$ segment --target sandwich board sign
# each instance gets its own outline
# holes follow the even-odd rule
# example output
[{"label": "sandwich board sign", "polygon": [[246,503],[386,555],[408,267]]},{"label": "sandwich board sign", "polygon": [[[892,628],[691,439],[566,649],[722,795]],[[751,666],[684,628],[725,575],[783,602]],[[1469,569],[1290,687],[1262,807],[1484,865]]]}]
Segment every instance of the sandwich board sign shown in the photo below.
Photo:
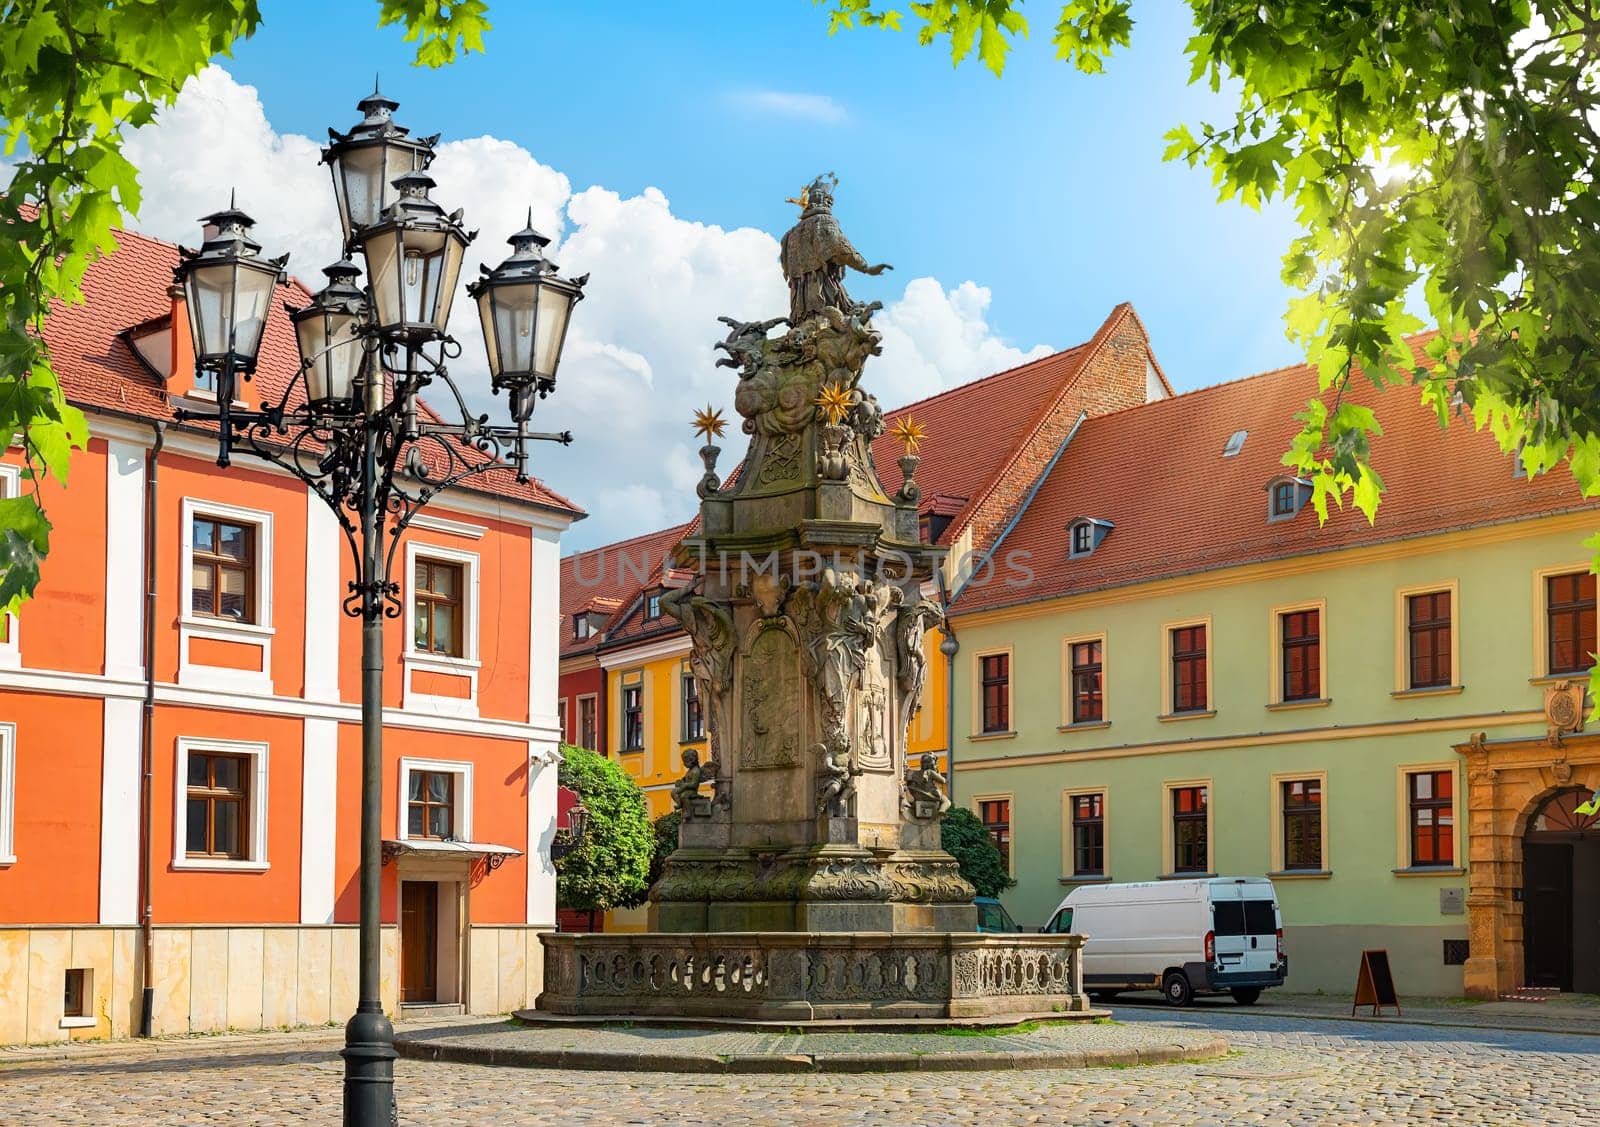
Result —
[{"label": "sandwich board sign", "polygon": [[1362,952],[1352,1011],[1353,1017],[1360,1006],[1371,1006],[1371,1016],[1381,1016],[1385,1005],[1392,1006],[1398,1016],[1401,1012],[1386,949],[1369,949]]}]

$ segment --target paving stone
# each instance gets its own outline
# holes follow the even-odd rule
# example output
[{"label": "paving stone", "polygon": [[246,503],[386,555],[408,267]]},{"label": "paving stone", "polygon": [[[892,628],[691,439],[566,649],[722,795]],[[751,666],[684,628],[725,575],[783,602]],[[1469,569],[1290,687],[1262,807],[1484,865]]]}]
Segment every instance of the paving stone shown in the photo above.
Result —
[{"label": "paving stone", "polygon": [[[1138,1032],[1155,1045],[1198,1033],[1226,1038],[1237,1052],[1224,1061],[1110,1069],[771,1075],[559,1071],[400,1060],[396,1067],[402,1124],[584,1125],[673,1124],[735,1126],[796,1123],[962,1125],[1139,1123],[1140,1127],[1211,1124],[1466,1124],[1511,1127],[1600,1123],[1600,1039],[1567,1034],[1306,1020],[1223,1011],[1172,1011],[1118,1007],[1118,1025],[1083,1028]],[[170,1042],[140,1058],[114,1054],[0,1064],[0,1122],[10,1127],[74,1124],[288,1124],[313,1127],[340,1123],[340,1063],[327,1036],[314,1043],[289,1033],[218,1045]],[[793,1037],[746,1041],[748,1052],[795,1053]],[[583,1032],[568,1030],[573,1052],[594,1051]],[[948,1038],[969,1054],[984,1038]],[[656,1038],[651,1051],[664,1051],[673,1039]]]}]

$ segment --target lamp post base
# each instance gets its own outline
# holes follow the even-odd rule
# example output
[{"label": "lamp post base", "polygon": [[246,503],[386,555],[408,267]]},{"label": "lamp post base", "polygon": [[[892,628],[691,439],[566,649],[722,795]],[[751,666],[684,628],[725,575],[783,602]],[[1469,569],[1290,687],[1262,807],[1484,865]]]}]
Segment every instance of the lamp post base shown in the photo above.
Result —
[{"label": "lamp post base", "polygon": [[398,1127],[398,1113],[394,1098],[393,1062],[397,1055],[392,1024],[384,1013],[359,1010],[347,1023],[345,1048],[340,1053],[345,1062],[343,1121],[345,1127]]}]

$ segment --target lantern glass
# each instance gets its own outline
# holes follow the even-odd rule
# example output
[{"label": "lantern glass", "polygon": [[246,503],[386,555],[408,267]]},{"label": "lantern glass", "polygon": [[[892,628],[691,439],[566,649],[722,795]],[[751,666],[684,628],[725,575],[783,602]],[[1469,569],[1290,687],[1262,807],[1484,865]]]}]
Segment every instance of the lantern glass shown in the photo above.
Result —
[{"label": "lantern glass", "polygon": [[399,192],[391,182],[405,173],[426,168],[428,151],[415,142],[378,141],[366,144],[350,143],[329,160],[346,241],[350,240],[356,228],[370,226],[380,221],[383,211],[399,199]]},{"label": "lantern glass", "polygon": [[355,312],[338,309],[311,311],[296,322],[297,340],[302,359],[307,365],[305,374],[308,400],[317,406],[353,402],[355,384],[364,354],[356,332],[361,320]]},{"label": "lantern glass", "polygon": [[236,361],[248,368],[253,366],[258,356],[268,310],[278,276],[277,265],[265,262],[237,259],[224,259],[211,264],[194,267],[187,275],[186,288],[196,360],[203,363],[220,363],[231,351]]},{"label": "lantern glass", "polygon": [[535,335],[534,372],[542,380],[553,380],[561,357],[569,318],[577,294],[563,284],[552,284],[548,281],[539,288],[538,311],[535,321]]},{"label": "lantern glass", "polygon": [[376,229],[362,244],[368,263],[379,326],[388,330],[445,332],[466,243],[455,229],[397,226]]}]

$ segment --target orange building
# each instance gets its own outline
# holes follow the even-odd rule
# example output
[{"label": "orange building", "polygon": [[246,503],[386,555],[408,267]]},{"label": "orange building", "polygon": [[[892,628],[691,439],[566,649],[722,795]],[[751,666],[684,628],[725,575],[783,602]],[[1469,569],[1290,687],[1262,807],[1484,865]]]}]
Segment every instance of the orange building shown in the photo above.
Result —
[{"label": "orange building", "polygon": [[[154,1034],[343,1022],[356,1004],[359,781],[359,621],[340,612],[354,568],[334,513],[299,480],[247,455],[219,471],[214,437],[201,426],[171,424],[173,398],[213,395],[195,381],[184,299],[171,285],[176,246],[125,232],[118,250],[89,269],[85,305],[54,309],[44,333],[67,396],[88,414],[91,440],[72,460],[70,488],[43,495],[55,532],[37,597],[6,623],[0,646],[0,1043],[124,1036],[139,1030],[147,987]],[[536,482],[518,486],[509,470],[449,491],[415,519],[396,555],[404,614],[389,630],[385,683],[383,994],[388,1010],[433,1004],[492,1014],[532,1002],[543,975],[538,933],[554,927],[554,873],[548,854],[556,808],[559,535],[582,511]],[[290,324],[275,300],[250,398],[278,396],[299,367]],[[0,489],[12,496],[21,483],[15,450],[0,464]],[[292,281],[277,296],[303,305],[309,292]]]}]

